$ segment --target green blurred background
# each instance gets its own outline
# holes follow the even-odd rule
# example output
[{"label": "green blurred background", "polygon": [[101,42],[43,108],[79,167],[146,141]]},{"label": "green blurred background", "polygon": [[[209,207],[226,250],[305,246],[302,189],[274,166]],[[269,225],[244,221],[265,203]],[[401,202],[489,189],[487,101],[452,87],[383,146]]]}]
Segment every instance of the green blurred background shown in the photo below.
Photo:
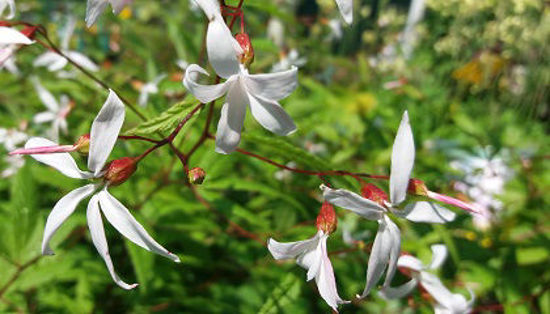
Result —
[{"label": "green blurred background", "polygon": [[[445,243],[451,255],[438,274],[449,290],[467,295],[466,288],[472,288],[477,297],[475,309],[480,312],[550,313],[550,217],[548,213],[550,198],[549,82],[550,2],[542,0],[426,0],[423,17],[406,27],[410,1],[356,0],[354,25],[343,25],[333,0],[266,1],[244,0],[243,11],[256,56],[250,73],[269,72],[278,63],[299,65],[299,88],[281,103],[297,123],[298,132],[284,139],[266,132],[248,115],[241,147],[284,164],[291,163],[302,169],[337,169],[388,175],[391,146],[403,110],[409,110],[417,149],[414,176],[425,181],[431,189],[484,205],[492,220],[476,221],[462,211],[454,222],[440,226],[399,221],[403,239],[402,250],[428,261],[430,244]],[[0,184],[0,312],[45,313],[326,313],[330,310],[318,295],[314,282],[306,283],[305,272],[292,261],[276,262],[262,244],[239,235],[221,216],[233,221],[265,242],[270,236],[285,242],[305,239],[315,233],[314,220],[320,207],[319,178],[282,172],[270,165],[237,153],[226,156],[214,153],[213,143],[208,142],[191,158],[191,167],[202,167],[208,174],[198,191],[214,208],[208,211],[185,186],[186,174],[168,149],[162,149],[145,159],[132,179],[111,191],[162,245],[182,258],[180,265],[136,247],[105,223],[114,265],[123,280],[141,283],[135,291],[123,291],[113,283],[93,245],[86,224],[84,201],[53,239],[54,257],[39,257],[45,218],[57,200],[80,183],[28,158],[14,174],[6,173]],[[16,19],[44,25],[55,43],[60,43],[70,15],[78,20],[69,48],[85,54],[101,67],[97,75],[135,104],[143,84],[163,73],[167,75],[142,111],[149,119],[158,116],[175,104],[193,101],[183,86],[177,60],[198,63],[205,20],[201,11],[193,11],[188,0],[137,1],[117,17],[106,10],[95,27],[87,30],[84,23],[86,1],[34,1],[18,0]],[[35,58],[46,50],[36,43],[17,52],[18,75],[0,71],[0,127],[41,136],[48,127],[32,123],[33,116],[44,109],[29,78],[36,75],[54,96],[67,95],[76,105],[68,117],[69,135],[63,135],[60,142],[68,145],[87,132],[107,93],[78,71],[64,76],[31,66]],[[341,297],[348,300],[364,288],[368,244],[372,242],[377,225],[338,208],[339,227],[328,243]],[[365,301],[340,307],[342,313],[431,313],[431,301],[416,290],[408,299],[386,302],[373,292]],[[189,123],[176,141],[178,146],[189,149],[201,134],[206,115],[205,111]],[[127,109],[123,133],[150,134],[152,129]],[[120,142],[114,156],[137,156],[150,146],[139,142]],[[328,178],[337,187],[359,188],[353,180]],[[170,129],[181,115],[172,110],[162,128]],[[10,162],[2,156],[0,169],[10,168]],[[217,103],[214,122],[218,120],[221,101]],[[400,273],[393,282],[407,280]]]}]

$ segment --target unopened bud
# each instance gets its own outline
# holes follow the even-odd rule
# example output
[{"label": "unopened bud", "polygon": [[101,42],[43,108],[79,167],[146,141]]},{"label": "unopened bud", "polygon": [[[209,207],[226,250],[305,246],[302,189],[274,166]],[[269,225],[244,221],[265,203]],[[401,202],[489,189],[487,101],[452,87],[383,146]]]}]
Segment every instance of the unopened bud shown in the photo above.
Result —
[{"label": "unopened bud", "polygon": [[89,146],[90,138],[90,134],[87,134],[80,136],[73,146],[74,146],[75,150],[76,151],[84,155],[87,155],[89,152]]},{"label": "unopened bud", "polygon": [[332,205],[328,202],[324,202],[319,213],[317,217],[316,222],[317,229],[322,231],[327,234],[331,234],[336,230],[337,226],[337,219],[336,214]]},{"label": "unopened bud", "polygon": [[31,39],[35,37],[34,36],[39,27],[36,26],[26,26],[25,28],[21,30],[21,33],[25,35],[27,37]]},{"label": "unopened bud", "polygon": [[407,190],[408,193],[413,195],[420,196],[427,196],[428,190],[426,186],[422,180],[416,179],[410,179],[409,182]]},{"label": "unopened bud", "polygon": [[107,164],[104,169],[105,171],[104,177],[104,181],[108,183],[108,185],[112,186],[116,186],[121,184],[125,182],[137,169],[137,163],[135,158],[125,157],[120,159],[114,160]]},{"label": "unopened bud", "polygon": [[388,197],[386,193],[375,185],[370,183],[366,183],[368,184],[364,184],[361,190],[361,193],[364,198],[368,199],[377,203],[382,206],[386,206],[387,200],[388,202]]},{"label": "unopened bud", "polygon": [[206,173],[202,168],[196,167],[189,170],[188,174],[188,178],[190,183],[195,185],[199,185],[203,183],[205,179],[206,175]]},{"label": "unopened bud", "polygon": [[243,50],[243,54],[239,55],[240,62],[245,65],[248,66],[254,61],[254,51],[251,43],[248,34],[244,33],[240,33],[235,36],[235,37],[237,41],[240,45]]}]

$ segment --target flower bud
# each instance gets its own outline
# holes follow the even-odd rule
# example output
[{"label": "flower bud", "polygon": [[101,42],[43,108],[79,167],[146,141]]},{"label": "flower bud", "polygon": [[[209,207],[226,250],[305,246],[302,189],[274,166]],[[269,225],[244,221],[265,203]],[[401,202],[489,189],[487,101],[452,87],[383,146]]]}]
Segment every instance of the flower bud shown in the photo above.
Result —
[{"label": "flower bud", "polygon": [[388,197],[386,193],[375,185],[370,183],[366,183],[368,184],[364,184],[361,190],[361,193],[364,198],[368,199],[377,203],[382,206],[386,206],[386,204],[388,201]]},{"label": "flower bud", "polygon": [[332,205],[328,202],[324,202],[319,213],[317,217],[316,222],[317,229],[322,231],[327,234],[331,234],[336,230],[337,226],[337,219],[336,214]]},{"label": "flower bud", "polygon": [[74,146],[75,150],[76,151],[84,155],[87,155],[89,152],[89,146],[90,138],[90,134],[87,134],[80,136],[73,146]]},{"label": "flower bud", "polygon": [[189,170],[188,175],[188,179],[191,184],[197,185],[201,185],[205,179],[206,175],[206,173],[203,169],[199,167],[196,167]]},{"label": "flower bud", "polygon": [[254,51],[251,43],[248,34],[244,33],[240,33],[235,36],[235,37],[237,41],[240,45],[244,52],[239,57],[241,63],[247,66],[249,66],[254,60]]},{"label": "flower bud", "polygon": [[420,196],[427,196],[428,189],[427,188],[423,181],[418,179],[410,179],[409,182],[407,190],[408,193],[413,195]]},{"label": "flower bud", "polygon": [[26,26],[25,28],[21,30],[22,35],[23,34],[30,39],[34,38],[34,36],[39,27],[37,26]]},{"label": "flower bud", "polygon": [[125,182],[137,169],[137,165],[136,158],[125,157],[112,161],[106,165],[104,169],[105,171],[103,178],[106,183],[111,186],[116,186],[121,184]]}]

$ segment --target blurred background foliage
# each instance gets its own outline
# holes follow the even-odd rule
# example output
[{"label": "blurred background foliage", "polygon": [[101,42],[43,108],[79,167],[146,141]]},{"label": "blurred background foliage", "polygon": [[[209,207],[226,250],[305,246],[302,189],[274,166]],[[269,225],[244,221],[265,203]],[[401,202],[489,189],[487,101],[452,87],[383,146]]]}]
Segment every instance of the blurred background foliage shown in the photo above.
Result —
[{"label": "blurred background foliage", "polygon": [[[300,65],[298,89],[282,104],[299,125],[297,133],[282,139],[266,132],[248,116],[241,147],[284,164],[291,163],[302,169],[337,169],[388,175],[392,142],[403,110],[409,110],[417,148],[415,175],[435,190],[478,202],[474,189],[459,189],[457,184],[476,185],[467,178],[489,169],[489,161],[499,160],[504,170],[488,185],[493,188],[490,222],[476,224],[470,216],[460,211],[457,220],[443,227],[399,221],[403,236],[403,250],[428,261],[430,244],[445,243],[452,254],[439,274],[451,291],[467,294],[466,286],[474,290],[478,312],[550,313],[549,235],[550,173],[548,86],[550,81],[550,4],[543,0],[427,0],[424,17],[409,34],[405,30],[410,1],[356,0],[355,23],[349,27],[342,25],[333,0],[266,1],[244,0],[245,26],[251,37],[256,57],[250,73],[269,72],[278,61]],[[135,291],[124,291],[114,285],[92,244],[85,220],[83,203],[52,240],[57,256],[40,258],[40,245],[45,219],[56,201],[79,183],[28,158],[17,172],[0,180],[0,312],[267,313],[329,313],[314,284],[305,282],[305,272],[291,261],[275,262],[263,244],[270,236],[282,241],[301,240],[315,233],[313,222],[320,207],[319,178],[285,172],[258,160],[236,153],[227,156],[216,154],[209,141],[191,158],[191,166],[204,168],[208,178],[197,190],[212,206],[207,210],[185,186],[186,175],[168,149],[156,152],[144,161],[130,181],[112,190],[156,239],[183,259],[181,265],[153,255],[124,240],[112,227],[106,227],[115,267],[123,279],[141,284]],[[197,103],[186,97],[177,60],[199,63],[205,18],[186,1],[137,1],[117,17],[106,11],[94,28],[84,28],[85,1],[17,1],[18,19],[44,25],[55,43],[59,43],[70,15],[78,21],[69,47],[86,55],[100,65],[99,77],[135,103],[142,85],[163,73],[167,75],[142,111],[149,119],[163,114],[169,121],[149,123],[149,127],[169,129],[185,109],[171,108],[174,104]],[[78,71],[62,77],[31,64],[45,49],[36,44],[22,49],[17,54],[18,75],[0,71],[0,127],[34,136],[43,134],[47,126],[33,124],[32,117],[44,109],[29,79],[35,75],[57,97],[65,93],[76,105],[68,117],[69,135],[61,136],[61,143],[71,143],[87,132],[107,93]],[[339,209],[339,228],[328,243],[341,296],[348,300],[364,288],[368,247],[378,226]],[[341,307],[341,312],[397,313],[432,312],[431,300],[417,290],[408,299],[386,302],[374,292],[362,302]],[[177,145],[188,149],[201,134],[206,115],[204,111],[178,136]],[[149,146],[138,142],[119,142],[113,157],[136,156]],[[148,134],[153,131],[129,110],[123,131]],[[227,218],[255,235],[259,241],[247,238],[228,225]],[[358,189],[353,179],[329,178],[337,186]],[[1,170],[10,166],[9,160],[1,158]],[[485,160],[480,167],[472,166],[472,160]],[[284,28],[284,38],[272,30]],[[406,279],[399,274],[395,283]],[[214,122],[219,117],[219,102]]]}]

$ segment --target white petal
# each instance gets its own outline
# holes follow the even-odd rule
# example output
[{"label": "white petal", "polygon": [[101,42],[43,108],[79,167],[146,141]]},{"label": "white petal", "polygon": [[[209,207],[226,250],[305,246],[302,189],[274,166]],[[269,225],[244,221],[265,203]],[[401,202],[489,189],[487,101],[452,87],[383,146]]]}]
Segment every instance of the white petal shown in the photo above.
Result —
[{"label": "white petal", "polygon": [[417,258],[410,255],[404,255],[399,258],[397,265],[398,267],[402,267],[411,269],[418,272],[425,269],[426,268],[424,264],[418,259]]},{"label": "white petal", "polygon": [[400,231],[396,224],[385,214],[384,219],[385,219],[391,240],[390,254],[389,258],[388,267],[385,280],[384,282],[384,286],[389,286],[395,274],[397,267],[397,263],[399,258],[401,247],[401,242]]},{"label": "white petal", "polygon": [[334,205],[350,210],[363,217],[370,220],[378,220],[382,218],[382,213],[384,212],[384,208],[374,202],[362,197],[355,193],[342,189],[335,190],[324,185],[321,186],[325,200]]},{"label": "white petal", "polygon": [[272,255],[276,260],[285,259],[292,259],[296,258],[300,255],[307,251],[314,249],[317,245],[319,239],[318,235],[311,238],[306,240],[293,242],[283,243],[276,241],[271,238],[268,241],[268,249]]},{"label": "white petal", "polygon": [[438,268],[442,265],[445,260],[447,256],[447,249],[445,245],[440,244],[436,244],[431,246],[432,254],[432,259],[430,264],[427,269],[434,269]]},{"label": "white petal", "polygon": [[99,175],[117,140],[121,128],[124,121],[125,111],[124,105],[114,91],[110,90],[108,98],[97,115],[92,124],[90,135],[90,145],[88,161],[88,168],[96,174],[94,175]]},{"label": "white petal", "polygon": [[130,213],[126,207],[117,200],[104,189],[98,193],[101,209],[109,222],[124,236],[136,244],[147,250],[168,258],[178,263],[181,261],[178,257],[167,250],[154,240],[146,231],[143,227]]},{"label": "white petal", "polygon": [[87,210],[87,220],[92,240],[98,252],[103,259],[112,278],[117,285],[124,289],[129,290],[137,287],[137,284],[130,285],[121,280],[115,271],[110,255],[101,215],[99,209],[99,203],[98,196],[94,195],[89,202]]},{"label": "white petal", "polygon": [[285,136],[290,134],[296,131],[296,126],[290,116],[284,110],[279,103],[257,96],[252,95],[248,92],[251,113],[257,121],[259,123],[268,130],[278,135]]},{"label": "white petal", "polygon": [[392,204],[396,205],[405,200],[408,185],[411,173],[414,165],[415,153],[414,141],[407,111],[405,111],[402,118],[393,146],[391,161],[390,188],[390,200]]},{"label": "white petal", "polygon": [[394,288],[389,286],[385,287],[382,288],[379,293],[383,298],[388,299],[392,299],[401,298],[406,296],[411,293],[413,289],[417,286],[418,282],[419,281],[415,278],[412,279],[406,283]]},{"label": "white petal", "polygon": [[49,248],[49,243],[54,234],[63,223],[74,211],[79,203],[85,198],[92,194],[96,190],[96,185],[92,184],[88,184],[88,185],[78,188],[70,192],[58,201],[52,210],[48,217],[45,227],[44,235],[42,243],[42,255],[52,255],[55,253]]},{"label": "white petal", "polygon": [[394,213],[411,221],[415,222],[436,223],[440,223],[440,224],[448,222],[453,221],[456,215],[455,213],[435,203],[423,201],[412,203],[407,205],[403,211],[394,211]]},{"label": "white petal", "polygon": [[[452,309],[457,307],[457,300],[454,294],[449,291],[442,283],[438,277],[430,273],[426,272],[421,272],[420,279],[421,284],[431,296],[435,299],[437,303],[448,309]],[[460,313],[454,311],[451,313]],[[466,303],[463,296],[464,303]]]},{"label": "white petal", "polygon": [[298,257],[296,261],[298,265],[307,270],[306,278],[308,282],[309,281],[317,277],[321,269],[322,261],[322,247],[321,243],[324,238],[328,237],[321,232],[316,233],[319,240],[316,245],[316,247],[310,250],[305,252]]},{"label": "white petal", "polygon": [[88,0],[87,2],[86,15],[85,22],[86,20],[87,27],[91,27],[96,21],[99,16],[104,10],[108,3],[108,1],[106,0]]},{"label": "white petal", "polygon": [[326,235],[321,238],[319,245],[320,245],[320,259],[321,263],[316,277],[315,278],[318,290],[321,296],[325,301],[333,310],[337,312],[337,308],[338,304],[350,303],[348,301],[344,301],[339,295],[337,291],[336,283],[333,268],[329,259],[326,245],[327,236]]},{"label": "white petal", "polygon": [[264,74],[245,75],[246,84],[252,94],[260,96],[267,99],[277,101],[290,95],[297,87],[297,68],[295,67],[287,71],[274,73]]},{"label": "white petal", "polygon": [[14,0],[1,0],[0,3],[0,16],[2,15],[4,10],[7,8],[5,7],[9,7],[9,11],[8,15],[5,16],[6,19],[12,19],[15,15],[15,5]]},{"label": "white petal", "polygon": [[217,125],[216,142],[216,152],[224,154],[228,154],[234,151],[240,142],[241,134],[241,130],[243,125],[246,112],[246,108],[248,104],[248,99],[246,93],[241,86],[239,82],[230,87],[226,99],[227,103],[223,105],[220,118]]},{"label": "white petal", "polygon": [[190,93],[203,103],[208,103],[214,100],[223,96],[227,91],[232,84],[231,83],[237,78],[235,77],[230,79],[223,83],[214,85],[203,85],[196,82],[199,76],[198,73],[203,74],[209,76],[208,72],[201,67],[195,64],[193,64],[187,67],[185,75],[183,81],[184,86],[188,89]]},{"label": "white petal", "polygon": [[353,20],[353,0],[336,0],[336,2],[340,11],[340,12],[344,19],[347,24],[351,24]]},{"label": "white petal", "polygon": [[143,90],[141,91],[137,101],[139,106],[144,107],[147,105],[148,100],[149,96],[149,92],[145,90],[141,89]]},{"label": "white petal", "polygon": [[127,5],[133,1],[134,0],[110,0],[110,1],[112,8],[114,14],[119,14]]},{"label": "white petal", "polygon": [[23,34],[17,30],[9,27],[1,26],[0,27],[0,45],[17,44],[21,44],[28,45],[33,43],[33,41]]},{"label": "white petal", "polygon": [[221,18],[221,14],[220,5],[218,1],[219,0],[194,0],[197,5],[201,8],[209,20],[213,20],[217,18]]},{"label": "white petal", "polygon": [[226,79],[233,75],[240,73],[239,63],[237,56],[242,53],[242,49],[239,51],[235,45],[236,42],[227,26],[222,19],[217,18],[209,23],[207,33],[207,52],[209,61],[216,73],[221,77]]},{"label": "white petal", "polygon": [[81,53],[74,51],[68,51],[64,53],[72,60],[77,64],[84,68],[85,69],[94,72],[98,71],[99,69],[98,65],[97,65],[91,60],[88,57]]},{"label": "white petal", "polygon": [[37,92],[40,99],[45,106],[52,112],[57,112],[59,109],[59,105],[57,101],[51,93],[41,85],[40,81],[35,77],[31,79],[35,89]]},{"label": "white petal", "polygon": [[370,291],[380,279],[389,261],[391,249],[392,249],[393,241],[389,228],[384,219],[379,220],[379,228],[374,241],[368,263],[366,285],[361,297],[362,298],[366,297]]},{"label": "white petal", "polygon": [[33,116],[33,122],[39,124],[52,121],[56,119],[56,117],[57,117],[55,113],[47,111],[48,112],[41,112]]},{"label": "white petal", "polygon": [[[92,178],[94,174],[87,172],[81,171],[77,166],[75,161],[69,153],[54,153],[50,154],[35,154],[30,156],[38,161],[54,168],[61,172],[63,174],[71,178],[84,179]],[[32,148],[53,146],[57,146],[58,144],[47,139],[35,137],[28,140],[25,145],[25,149]]]},{"label": "white petal", "polygon": [[67,60],[61,56],[54,52],[49,51],[42,54],[35,59],[33,63],[33,66],[38,67],[45,66],[47,67],[49,71],[54,72],[63,68],[67,64]]}]

